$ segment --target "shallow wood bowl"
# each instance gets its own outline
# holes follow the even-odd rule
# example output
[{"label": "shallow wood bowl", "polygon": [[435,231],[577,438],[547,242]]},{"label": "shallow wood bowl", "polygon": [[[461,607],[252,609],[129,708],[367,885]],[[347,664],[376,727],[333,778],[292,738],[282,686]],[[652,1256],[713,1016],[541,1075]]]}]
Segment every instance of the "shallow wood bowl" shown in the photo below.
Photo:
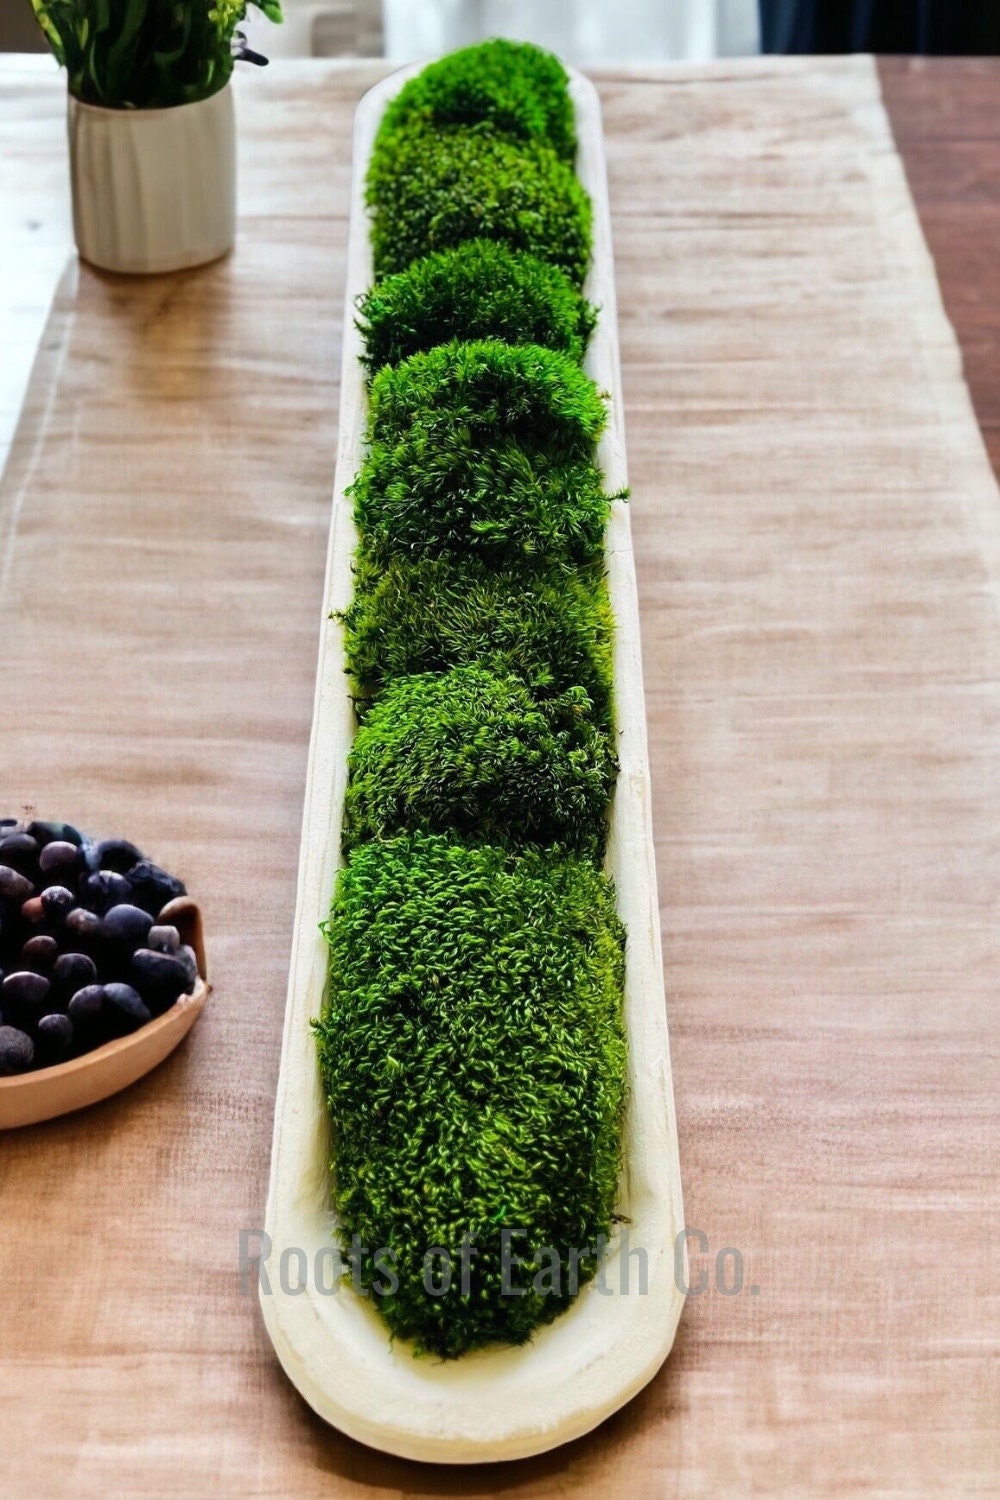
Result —
[{"label": "shallow wood bowl", "polygon": [[99,1102],[128,1087],[161,1063],[182,1041],[202,1012],[209,994],[200,910],[190,898],[180,897],[165,906],[156,921],[178,927],[183,941],[194,949],[200,971],[193,994],[181,996],[168,1011],[130,1035],[104,1045],[70,1061],[33,1072],[0,1079],[0,1130],[40,1123]]},{"label": "shallow wood bowl", "polygon": [[[347,758],[355,727],[339,614],[351,601],[351,559],[358,538],[345,488],[358,472],[363,452],[367,400],[354,301],[373,279],[364,190],[365,169],[381,114],[412,68],[382,82],[362,100],[356,119],[353,192],[348,256],[340,434],[282,1059],[277,1095],[265,1243],[272,1247],[259,1284],[265,1324],[285,1371],[315,1412],[348,1434],[390,1454],[458,1465],[515,1459],[548,1450],[593,1428],[650,1380],[670,1350],[685,1297],[684,1219],[664,997],[637,600],[628,506],[615,502],[606,539],[609,589],[615,616],[615,678],[620,770],[612,811],[607,865],[628,932],[624,1007],[630,1053],[620,1210],[628,1218],[629,1244],[646,1253],[648,1277],[642,1290],[624,1280],[625,1237],[615,1235],[605,1262],[607,1296],[590,1282],[573,1305],[522,1348],[499,1346],[447,1362],[415,1358],[409,1345],[391,1338],[365,1298],[319,1285],[315,1269],[333,1244],[329,1130],[310,1019],[322,1011],[329,951],[319,927],[329,909],[337,869]],[[579,138],[578,173],[594,204],[594,258],[584,291],[601,310],[585,368],[610,398],[609,421],[597,454],[609,493],[627,486],[610,221],[599,102],[592,83],[571,74]],[[309,1268],[305,1284],[278,1272],[290,1259]]]}]

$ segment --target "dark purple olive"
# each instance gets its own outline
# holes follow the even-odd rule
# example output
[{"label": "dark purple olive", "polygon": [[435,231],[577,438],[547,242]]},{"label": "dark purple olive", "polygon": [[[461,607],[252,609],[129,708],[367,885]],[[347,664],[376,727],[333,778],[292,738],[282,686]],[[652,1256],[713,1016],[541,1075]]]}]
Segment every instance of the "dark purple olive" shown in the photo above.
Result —
[{"label": "dark purple olive", "polygon": [[181,995],[193,988],[185,965],[177,956],[140,948],[132,957],[131,974],[135,984],[153,1011],[158,1014],[171,1007]]},{"label": "dark purple olive", "polygon": [[85,1029],[92,1028],[102,1015],[105,991],[103,985],[91,984],[80,989],[71,997],[67,1008],[68,1014],[73,1023]]},{"label": "dark purple olive", "polygon": [[104,986],[104,1014],[111,1028],[119,1034],[127,1034],[148,1023],[152,1018],[152,1014],[135,988],[128,984],[120,983],[112,983]]},{"label": "dark purple olive", "polygon": [[68,887],[60,885],[52,885],[43,890],[40,897],[45,918],[49,921],[60,922],[75,907],[77,899],[74,893]]},{"label": "dark purple olive", "polygon": [[35,1048],[30,1036],[20,1030],[10,1026],[0,1026],[0,1076],[10,1076],[28,1071],[34,1062]]},{"label": "dark purple olive", "polygon": [[132,899],[132,888],[129,882],[119,873],[107,870],[101,870],[88,875],[80,882],[80,895],[82,900],[102,914],[111,907],[117,904],[130,903]]},{"label": "dark purple olive", "polygon": [[192,949],[183,942],[187,917],[158,922],[158,914],[174,899],[186,895],[185,884],[145,857],[134,843],[122,838],[94,840],[64,822],[0,820],[0,1028],[27,1039],[35,1059],[24,1066],[47,1067],[143,1026],[196,987],[197,963]]},{"label": "dark purple olive", "polygon": [[80,860],[80,849],[75,845],[65,840],[55,840],[44,846],[39,856],[38,867],[43,874],[65,871],[69,874],[77,868]]},{"label": "dark purple olive", "polygon": [[190,987],[193,988],[199,974],[197,957],[193,948],[188,945],[182,945],[176,956],[178,960],[184,964]]},{"label": "dark purple olive", "polygon": [[27,825],[26,832],[36,839],[40,845],[46,845],[51,842],[56,841],[68,842],[79,847],[83,842],[83,837],[77,829],[68,823],[34,820]]},{"label": "dark purple olive", "polygon": [[115,945],[133,950],[144,945],[152,924],[152,917],[141,908],[127,903],[113,906],[104,915],[102,927],[103,936]]},{"label": "dark purple olive", "polygon": [[72,1021],[64,1014],[54,1013],[41,1017],[36,1028],[36,1044],[39,1060],[46,1065],[52,1065],[61,1061],[69,1054],[74,1038],[74,1029]]},{"label": "dark purple olive", "polygon": [[92,871],[109,870],[123,875],[143,858],[141,851],[132,843],[124,839],[104,839],[86,851],[87,864]]},{"label": "dark purple olive", "polygon": [[54,937],[44,934],[39,934],[28,939],[23,946],[21,952],[22,967],[41,973],[48,973],[59,954],[59,944]]},{"label": "dark purple olive", "polygon": [[142,860],[128,870],[128,878],[132,891],[132,900],[155,917],[169,901],[186,894],[186,886],[151,861]]},{"label": "dark purple olive", "polygon": [[35,972],[27,970],[19,970],[7,975],[0,990],[0,995],[5,1013],[14,1012],[24,1017],[39,1015],[52,987],[48,978]]},{"label": "dark purple olive", "polygon": [[56,961],[53,970],[53,979],[65,995],[72,995],[82,988],[94,984],[97,979],[97,968],[92,958],[82,953],[71,952],[62,954]]},{"label": "dark purple olive", "polygon": [[11,901],[21,905],[33,895],[34,887],[31,881],[9,865],[0,864],[0,899]]},{"label": "dark purple olive", "polygon": [[25,876],[32,877],[37,867],[39,851],[39,845],[33,837],[24,833],[14,833],[0,839],[0,863],[15,869]]},{"label": "dark purple olive", "polygon": [[147,948],[160,953],[176,954],[180,947],[180,935],[178,929],[171,925],[155,925],[150,927],[146,944]]},{"label": "dark purple olive", "polygon": [[67,933],[72,935],[73,939],[88,945],[100,936],[102,929],[102,919],[97,913],[83,907],[76,907],[66,915],[64,926]]}]

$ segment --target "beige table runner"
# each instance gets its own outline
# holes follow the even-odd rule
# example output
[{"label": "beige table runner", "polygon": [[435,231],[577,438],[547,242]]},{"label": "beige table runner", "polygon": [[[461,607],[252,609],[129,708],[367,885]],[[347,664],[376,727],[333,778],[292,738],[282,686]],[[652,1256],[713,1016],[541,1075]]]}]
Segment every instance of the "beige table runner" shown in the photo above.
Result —
[{"label": "beige table runner", "polygon": [[619,1493],[648,1496],[989,1494],[996,1484],[998,1288],[996,1283],[1000,753],[999,504],[869,62],[758,63],[604,78],[669,1009],[693,1267],[708,1287],[689,1301],[673,1359],[651,1388],[600,1432],[549,1458],[476,1474],[421,1468],[368,1453],[314,1421],[276,1369],[254,1303],[237,1288],[238,1231],[261,1223],[283,1005],[333,457],[352,106],[377,68],[290,64],[241,82],[242,238],[232,260],[194,275],[134,283],[71,268],[60,287],[0,496],[3,766],[6,802],[130,836],[185,877],[205,906],[214,1000],[182,1052],[131,1092],[80,1117],[0,1139],[0,1491],[16,1500],[94,1497]]}]

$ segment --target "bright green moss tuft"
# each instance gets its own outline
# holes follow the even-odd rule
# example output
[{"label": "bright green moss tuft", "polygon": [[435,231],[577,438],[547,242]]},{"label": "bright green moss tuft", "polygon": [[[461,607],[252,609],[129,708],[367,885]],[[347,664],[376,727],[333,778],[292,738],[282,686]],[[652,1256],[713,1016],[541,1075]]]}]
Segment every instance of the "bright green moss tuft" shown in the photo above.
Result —
[{"label": "bright green moss tuft", "polygon": [[343,829],[344,846],[405,831],[452,832],[463,838],[505,846],[560,845],[597,858],[603,853],[608,806],[618,767],[607,733],[594,726],[591,703],[582,689],[574,689],[544,704],[536,701],[520,678],[498,676],[476,665],[445,672],[404,677],[391,683],[358,732],[351,750]]},{"label": "bright green moss tuft", "polygon": [[576,148],[574,112],[565,69],[555,56],[535,46],[503,39],[495,39],[457,51],[426,67],[402,88],[385,110],[378,140],[383,145],[391,133],[420,126],[476,126],[520,139],[544,142],[572,162]]},{"label": "bright green moss tuft", "polygon": [[448,437],[448,423],[469,423],[484,440],[511,436],[567,454],[589,451],[606,423],[606,403],[592,380],[569,357],[534,345],[511,345],[495,339],[475,342],[454,341],[413,356],[397,366],[380,371],[371,388],[371,435],[384,442],[403,441],[417,429],[428,441]]},{"label": "bright green moss tuft", "polygon": [[[550,1321],[572,1300],[572,1252],[579,1252],[579,1282],[592,1276],[611,1225],[617,1190],[626,1053],[622,1017],[624,937],[609,883],[587,862],[535,850],[517,856],[491,846],[468,846],[440,837],[413,835],[359,847],[340,877],[329,924],[330,992],[316,1032],[335,1145],[335,1201],[344,1248],[357,1236],[356,1270],[364,1287],[390,1287],[381,1267],[394,1266],[398,1289],[372,1299],[395,1335],[416,1341],[418,1348],[449,1358],[499,1340],[522,1344],[538,1324]],[[425,1255],[436,1248],[448,1251],[453,1268],[450,1292],[434,1297],[425,1290]],[[508,1242],[528,1264],[514,1269],[508,1282],[526,1295],[501,1295],[501,1231],[523,1231]],[[472,1245],[466,1296],[460,1274],[463,1240]],[[435,1281],[443,1265],[439,1255],[430,1262]],[[544,1246],[555,1254],[535,1259]]]},{"label": "bright green moss tuft", "polygon": [[605,406],[593,383],[569,357],[531,345],[512,346],[496,341],[446,344],[381,371],[372,385],[368,453],[352,487],[355,521],[371,550],[412,555],[474,549],[495,558],[536,558],[553,561],[594,561],[602,555],[610,503],[591,453],[605,419]]},{"label": "bright green moss tuft", "polygon": [[510,344],[533,344],[559,351],[579,363],[595,323],[596,312],[558,268],[494,240],[472,240],[445,251],[423,257],[401,272],[377,282],[359,302],[359,323],[366,345],[365,362],[372,371],[453,340],[499,339]]},{"label": "bright green moss tuft", "polygon": [[582,285],[590,258],[592,213],[590,201],[570,166],[549,148],[457,127],[436,131],[416,129],[393,133],[371,157],[368,178],[368,203],[374,211],[371,233],[376,278],[399,272],[424,255],[476,238],[501,241],[560,267],[577,286]]},{"label": "bright green moss tuft", "polygon": [[478,664],[500,675],[515,674],[542,700],[581,686],[593,703],[596,721],[603,727],[610,724],[612,709],[612,618],[604,575],[598,567],[566,573],[519,569],[493,571],[473,559],[392,559],[384,566],[361,551],[355,563],[355,594],[344,616],[346,657],[359,699],[377,698],[393,678]]}]

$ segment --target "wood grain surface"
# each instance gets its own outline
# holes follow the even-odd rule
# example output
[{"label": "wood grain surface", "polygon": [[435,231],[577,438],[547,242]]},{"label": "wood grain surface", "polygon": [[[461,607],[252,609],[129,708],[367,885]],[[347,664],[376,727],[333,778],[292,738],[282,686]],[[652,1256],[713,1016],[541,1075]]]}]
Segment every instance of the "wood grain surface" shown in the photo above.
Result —
[{"label": "wood grain surface", "polygon": [[[0,493],[1,757],[7,802],[130,836],[186,877],[205,910],[214,997],[194,1034],[159,1071],[113,1102],[0,1141],[0,1491],[14,1500],[73,1497],[631,1494],[640,1497],[996,1495],[1000,1482],[1000,1290],[997,1283],[1000,898],[1000,510],[880,109],[870,64],[773,61],[600,77],[610,170],[663,929],[683,1173],[693,1275],[708,1285],[689,1299],[673,1355],[653,1385],[595,1434],[542,1459],[459,1472],[382,1458],[324,1428],[277,1369],[252,1296],[238,1288],[238,1231],[261,1224],[281,1026],[333,463],[352,108],[378,67],[286,64],[240,81],[242,231],[236,254],[221,265],[152,282],[120,281],[69,265],[53,307]],[[30,73],[1,75],[0,180],[6,217],[53,250],[66,222],[37,184],[59,185],[63,147],[58,86]],[[955,241],[978,234],[976,209],[942,187],[935,210]],[[715,1258],[729,1246],[743,1258],[742,1290],[719,1291]],[[18,305],[18,256],[4,254],[0,307]],[[997,193],[984,150],[970,199]],[[959,131],[961,76],[948,106]]]},{"label": "wood grain surface", "polygon": [[993,59],[919,59],[885,58],[878,62],[883,94],[929,247],[933,254],[946,308],[962,347],[966,377],[995,472],[1000,472],[1000,123],[1000,61]]}]

